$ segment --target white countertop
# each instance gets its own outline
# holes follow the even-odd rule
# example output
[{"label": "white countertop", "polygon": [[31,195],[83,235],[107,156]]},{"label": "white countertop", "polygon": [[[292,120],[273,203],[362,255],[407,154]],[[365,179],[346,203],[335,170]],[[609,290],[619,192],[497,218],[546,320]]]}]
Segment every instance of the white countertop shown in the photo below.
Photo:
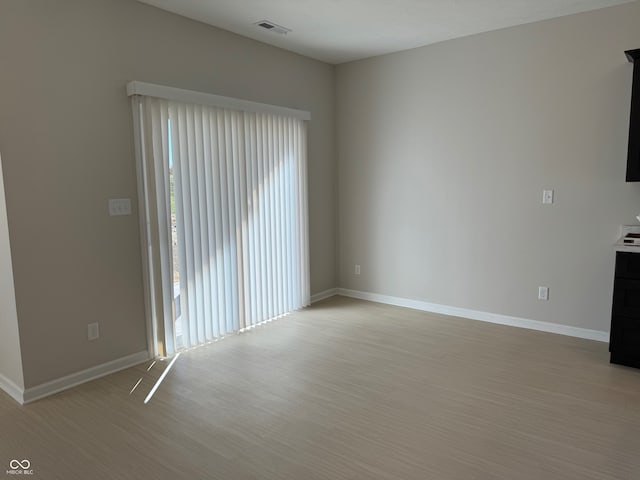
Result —
[{"label": "white countertop", "polygon": [[640,225],[623,225],[621,231],[621,235],[615,245],[615,251],[622,252],[640,253],[640,245],[636,246],[636,245],[631,246],[623,243],[623,239],[627,233],[640,233]]}]

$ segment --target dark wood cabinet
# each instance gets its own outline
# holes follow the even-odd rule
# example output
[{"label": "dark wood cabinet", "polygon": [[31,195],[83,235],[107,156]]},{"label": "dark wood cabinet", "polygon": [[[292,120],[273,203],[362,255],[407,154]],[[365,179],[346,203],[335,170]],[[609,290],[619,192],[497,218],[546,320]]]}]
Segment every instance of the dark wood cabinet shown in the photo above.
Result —
[{"label": "dark wood cabinet", "polygon": [[616,261],[611,327],[610,342],[609,348],[611,355],[610,362],[640,368],[640,253],[624,252],[616,252]]},{"label": "dark wood cabinet", "polygon": [[628,152],[626,178],[626,182],[636,182],[640,181],[640,49],[630,50],[625,52],[628,60],[633,63],[633,76],[631,102],[631,107],[628,146]]}]

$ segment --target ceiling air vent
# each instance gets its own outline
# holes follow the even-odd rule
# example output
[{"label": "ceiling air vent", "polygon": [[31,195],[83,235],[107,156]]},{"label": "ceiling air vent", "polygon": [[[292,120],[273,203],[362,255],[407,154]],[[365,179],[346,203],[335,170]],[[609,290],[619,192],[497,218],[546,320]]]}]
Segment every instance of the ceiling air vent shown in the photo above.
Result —
[{"label": "ceiling air vent", "polygon": [[278,25],[270,21],[266,20],[262,20],[253,24],[260,28],[276,33],[283,35],[285,35],[291,31],[291,29]]}]

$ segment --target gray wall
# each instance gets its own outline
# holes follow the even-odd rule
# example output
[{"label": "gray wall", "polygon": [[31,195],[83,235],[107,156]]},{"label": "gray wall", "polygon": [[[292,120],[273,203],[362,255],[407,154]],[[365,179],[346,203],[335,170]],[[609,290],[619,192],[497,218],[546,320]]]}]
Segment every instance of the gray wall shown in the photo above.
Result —
[{"label": "gray wall", "polygon": [[2,164],[0,158],[0,384],[3,376],[21,390],[24,387],[22,365],[16,307],[9,235],[7,223]]},{"label": "gray wall", "polygon": [[[313,294],[336,286],[334,107],[334,67],[244,38],[129,0],[0,0],[0,150],[3,156],[5,183],[25,383],[28,387],[146,349],[146,339],[137,212],[127,217],[108,217],[107,198],[137,197],[131,114],[124,86],[132,79],[307,110],[312,114],[309,143],[311,286]],[[87,323],[100,322],[101,338],[95,342],[87,342]]]},{"label": "gray wall", "polygon": [[[341,287],[433,302],[446,305],[606,331],[609,327],[614,263],[613,247],[621,224],[633,223],[640,212],[640,185],[624,183],[632,69],[622,51],[640,47],[640,2],[497,31],[342,65],[337,68],[337,111],[339,182],[339,274]],[[556,203],[550,207],[541,205],[542,188],[556,189]],[[550,301],[537,301],[537,286],[550,287]],[[361,264],[361,276],[352,274],[355,263]]]}]

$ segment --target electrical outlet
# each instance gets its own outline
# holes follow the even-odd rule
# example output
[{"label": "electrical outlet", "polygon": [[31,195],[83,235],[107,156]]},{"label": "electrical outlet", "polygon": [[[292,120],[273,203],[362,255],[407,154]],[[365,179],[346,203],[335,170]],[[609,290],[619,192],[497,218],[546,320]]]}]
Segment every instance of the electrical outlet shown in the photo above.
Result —
[{"label": "electrical outlet", "polygon": [[95,340],[99,338],[99,325],[96,321],[96,323],[91,323],[87,325],[88,331],[88,340]]},{"label": "electrical outlet", "polygon": [[354,270],[354,274],[356,275],[360,275],[361,271],[360,265],[358,264],[356,264]]},{"label": "electrical outlet", "polygon": [[538,299],[547,301],[549,298],[549,288],[544,286],[539,286],[538,289]]}]

